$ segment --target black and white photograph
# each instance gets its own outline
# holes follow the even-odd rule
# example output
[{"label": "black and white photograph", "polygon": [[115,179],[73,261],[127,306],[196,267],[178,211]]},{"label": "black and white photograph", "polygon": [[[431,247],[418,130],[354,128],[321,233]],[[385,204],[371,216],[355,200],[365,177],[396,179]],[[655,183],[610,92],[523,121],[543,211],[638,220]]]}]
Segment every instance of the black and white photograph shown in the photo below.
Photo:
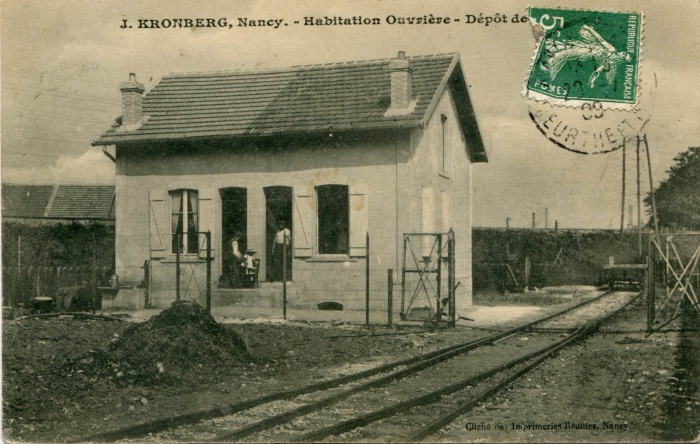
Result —
[{"label": "black and white photograph", "polygon": [[700,435],[700,3],[696,0],[540,1],[400,0],[1,0],[0,5],[0,137],[2,305],[2,440],[9,443],[380,442],[698,442]]}]

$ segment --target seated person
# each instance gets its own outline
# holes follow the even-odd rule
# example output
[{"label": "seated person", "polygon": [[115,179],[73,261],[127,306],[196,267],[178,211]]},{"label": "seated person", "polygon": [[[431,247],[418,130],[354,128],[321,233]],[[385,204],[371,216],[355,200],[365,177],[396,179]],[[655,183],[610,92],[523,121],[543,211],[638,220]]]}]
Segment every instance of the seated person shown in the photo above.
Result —
[{"label": "seated person", "polygon": [[254,262],[256,251],[252,249],[248,249],[246,253],[243,257],[243,265],[246,269],[246,275],[255,274],[255,264]]}]

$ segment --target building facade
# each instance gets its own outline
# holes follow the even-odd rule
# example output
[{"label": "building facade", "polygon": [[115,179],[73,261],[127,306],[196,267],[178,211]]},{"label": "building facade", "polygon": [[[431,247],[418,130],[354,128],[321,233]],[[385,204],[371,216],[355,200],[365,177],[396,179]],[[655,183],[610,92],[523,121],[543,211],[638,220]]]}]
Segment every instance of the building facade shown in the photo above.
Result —
[{"label": "building facade", "polygon": [[[461,282],[457,295],[458,304],[471,304],[471,163],[487,161],[458,54],[409,57],[400,52],[398,58],[271,70],[167,75],[146,94],[133,75],[122,87],[123,115],[94,145],[116,145],[116,270],[122,284],[142,282],[144,261],[150,261],[150,304],[165,307],[175,300],[176,260],[180,261],[180,293],[182,298],[202,300],[205,284],[206,232],[211,232],[214,288],[230,287],[237,262],[233,257],[231,241],[240,232],[239,251],[254,250],[259,261],[259,282],[281,280],[281,256],[274,237],[286,225],[290,233],[288,277],[291,307],[308,307],[327,300],[341,303],[348,309],[365,307],[366,235],[370,233],[371,305],[377,309],[386,305],[386,269],[394,269],[398,280],[403,260],[403,232],[456,232],[456,280]],[[124,304],[143,299],[124,290]]]}]

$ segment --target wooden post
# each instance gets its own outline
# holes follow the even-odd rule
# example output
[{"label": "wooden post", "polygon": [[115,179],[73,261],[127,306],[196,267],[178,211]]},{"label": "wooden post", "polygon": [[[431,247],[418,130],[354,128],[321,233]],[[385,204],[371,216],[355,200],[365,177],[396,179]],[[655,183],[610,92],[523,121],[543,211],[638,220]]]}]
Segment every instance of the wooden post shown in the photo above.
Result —
[{"label": "wooden post", "polygon": [[392,328],[393,324],[393,269],[387,269],[387,282],[388,286],[387,301],[387,305],[388,327]]},{"label": "wooden post", "polygon": [[[638,248],[638,252],[641,259],[642,256],[642,237],[641,214],[641,185],[640,162],[640,157],[641,141],[639,136],[637,136],[636,158],[637,186],[637,210]],[[630,214],[631,219],[632,214]]]},{"label": "wooden post", "polygon": [[650,251],[647,257],[647,273],[646,286],[647,318],[647,332],[650,333],[653,331],[653,325],[655,317],[655,290],[654,267],[654,262]]},{"label": "wooden post", "polygon": [[176,301],[180,301],[180,255],[181,237],[181,233],[176,233],[176,266],[175,264],[176,270]]},{"label": "wooden post", "polygon": [[625,195],[626,181],[625,177],[626,171],[626,144],[623,138],[622,155],[622,174],[621,207],[621,216],[620,237],[620,241],[624,243],[624,229],[625,199]]},{"label": "wooden post", "polygon": [[655,195],[653,185],[652,170],[650,158],[649,148],[647,139],[647,135],[645,133],[643,140],[645,144],[646,150],[646,154],[648,166],[648,171],[650,187],[651,197],[652,203],[653,217],[656,237],[659,233],[659,231],[655,199]]},{"label": "wooden post", "polygon": [[21,290],[22,292],[21,284],[22,280],[21,275],[21,266],[22,268],[21,259],[22,254],[21,247],[21,240],[22,240],[21,236],[18,236],[18,246],[17,269],[17,277],[15,297],[16,300],[14,301],[15,305],[20,300]]},{"label": "wooden post", "polygon": [[534,211],[532,214],[532,228],[533,230],[536,229],[536,214]]},{"label": "wooden post", "polygon": [[206,257],[206,308],[209,314],[211,314],[211,299],[212,295],[211,290],[212,290],[211,286],[212,282],[211,269],[211,231],[206,231],[206,240],[207,244]]},{"label": "wooden post", "polygon": [[441,268],[442,260],[442,234],[437,234],[438,249],[438,253],[437,257],[438,265],[437,263],[436,284],[436,296],[437,300],[436,306],[438,312],[442,314],[442,300],[441,296],[442,278],[442,266]]},{"label": "wooden post", "polygon": [[[145,292],[145,297],[144,306],[146,309],[151,308],[150,297],[150,261],[145,259],[144,264],[144,270]],[[118,281],[116,284],[118,285]]]},{"label": "wooden post", "polygon": [[531,285],[531,261],[529,257],[525,257],[525,276],[524,283],[525,289],[529,290]]},{"label": "wooden post", "polygon": [[282,264],[283,298],[283,319],[287,319],[286,311],[287,311],[287,277],[286,273],[287,269],[287,233],[283,229],[283,245],[282,249],[283,257]]},{"label": "wooden post", "polygon": [[369,234],[367,231],[366,238],[366,302],[365,306],[366,310],[366,325],[369,329],[370,323],[370,270],[370,241]]},{"label": "wooden post", "polygon": [[407,238],[404,234],[403,251],[402,267],[401,284],[402,285],[401,292],[401,309],[400,314],[401,320],[406,320],[405,307],[405,298],[406,276],[406,258],[407,242]]},{"label": "wooden post", "polygon": [[97,264],[96,255],[97,245],[95,232],[93,226],[92,235],[92,248],[91,269],[92,285],[91,292],[91,296],[90,307],[93,314],[95,314],[95,301],[97,297]]},{"label": "wooden post", "polygon": [[448,294],[450,299],[449,304],[449,319],[450,325],[454,327],[456,324],[456,286],[455,282],[456,276],[455,259],[455,239],[454,232],[451,227],[448,237],[448,259],[449,263],[448,274],[448,286],[449,290]]}]

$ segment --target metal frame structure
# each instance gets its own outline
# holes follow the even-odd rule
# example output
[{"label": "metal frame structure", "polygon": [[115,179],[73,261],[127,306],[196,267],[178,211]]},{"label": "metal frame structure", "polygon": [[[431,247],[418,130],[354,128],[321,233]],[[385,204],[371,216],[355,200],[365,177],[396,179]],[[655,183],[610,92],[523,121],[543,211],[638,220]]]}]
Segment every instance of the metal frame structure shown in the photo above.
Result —
[{"label": "metal frame structure", "polygon": [[[454,232],[451,228],[448,233],[404,233],[403,247],[401,305],[400,315],[402,320],[417,319],[411,316],[411,312],[417,300],[423,298],[428,303],[429,318],[440,321],[444,315],[448,315],[448,323],[453,326],[456,321],[455,296],[455,239]],[[406,301],[407,283],[406,274],[418,274],[418,280],[411,292],[410,300]],[[447,282],[448,298],[442,299],[443,276],[444,278],[443,262],[447,262]],[[435,286],[431,278],[435,274]],[[446,314],[445,307],[450,308]]]},{"label": "metal frame structure", "polygon": [[[206,265],[206,291],[205,295],[206,301],[206,308],[209,313],[211,313],[211,293],[212,282],[211,271],[212,259],[211,248],[212,237],[210,231],[204,232],[196,232],[198,236],[203,235],[206,243],[206,255],[205,259]],[[178,247],[175,252],[176,260],[175,264],[176,296],[176,301],[180,301],[181,297],[181,289],[180,276],[185,271],[181,269],[181,265],[179,247],[182,242],[183,237],[183,233],[176,233],[178,236]],[[190,280],[194,277],[197,288],[200,293],[199,286],[195,276],[195,269],[198,263],[191,263],[192,273]],[[189,281],[186,289],[185,290],[185,294],[189,289]]]},{"label": "metal frame structure", "polygon": [[[700,291],[700,269],[698,265],[700,261],[700,241],[688,259],[684,258],[673,241],[675,237],[690,235],[698,236],[698,240],[700,240],[700,233],[692,232],[690,233],[680,233],[671,235],[655,235],[649,240],[654,246],[656,251],[661,257],[665,265],[665,280],[666,294],[661,299],[654,310],[652,326],[658,322],[666,321],[654,330],[659,330],[675,320],[681,316],[683,301],[687,300],[700,316],[700,302],[698,298]],[[661,236],[665,238],[662,246]]]}]

